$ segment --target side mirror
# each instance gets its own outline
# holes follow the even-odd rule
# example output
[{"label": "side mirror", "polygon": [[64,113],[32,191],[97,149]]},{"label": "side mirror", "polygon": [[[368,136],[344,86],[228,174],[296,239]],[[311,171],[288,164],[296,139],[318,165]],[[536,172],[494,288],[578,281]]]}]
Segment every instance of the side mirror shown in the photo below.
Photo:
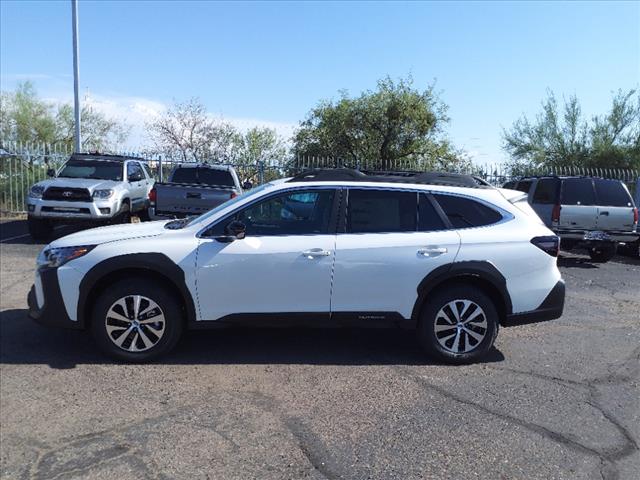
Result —
[{"label": "side mirror", "polygon": [[130,182],[134,182],[141,181],[142,179],[142,175],[138,173],[135,173],[128,176],[128,181]]},{"label": "side mirror", "polygon": [[232,242],[237,239],[240,240],[245,238],[246,234],[246,227],[244,223],[237,220],[232,220],[225,228],[225,236],[216,237],[216,241],[217,240],[223,243],[228,243]]},{"label": "side mirror", "polygon": [[242,186],[242,187],[244,190],[248,190],[252,189],[253,185],[252,182],[248,181],[245,181]]},{"label": "side mirror", "polygon": [[54,169],[50,168],[51,169],[47,169],[46,173],[48,177],[55,177],[55,173],[56,173]]}]

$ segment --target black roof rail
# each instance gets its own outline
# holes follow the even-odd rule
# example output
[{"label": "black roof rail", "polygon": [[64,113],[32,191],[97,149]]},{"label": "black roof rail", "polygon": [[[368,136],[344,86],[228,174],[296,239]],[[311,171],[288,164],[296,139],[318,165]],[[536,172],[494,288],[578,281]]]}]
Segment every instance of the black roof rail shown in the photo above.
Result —
[{"label": "black roof rail", "polygon": [[80,152],[71,154],[71,158],[81,159],[83,158],[94,159],[98,160],[101,159],[115,161],[119,161],[134,160],[146,162],[149,160],[141,157],[132,156],[128,155],[106,154],[97,152]]},{"label": "black roof rail", "polygon": [[358,182],[403,183],[440,185],[473,188],[493,188],[488,183],[483,180],[470,175],[453,173],[437,172],[393,171],[361,171],[347,168],[325,169],[320,168],[306,171],[292,177],[289,182],[347,181]]}]

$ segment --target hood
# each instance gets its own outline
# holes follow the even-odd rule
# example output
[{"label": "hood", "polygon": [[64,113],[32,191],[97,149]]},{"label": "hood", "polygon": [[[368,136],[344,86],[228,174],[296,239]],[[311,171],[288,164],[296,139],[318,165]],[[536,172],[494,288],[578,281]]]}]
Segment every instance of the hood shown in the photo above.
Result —
[{"label": "hood", "polygon": [[160,235],[168,231],[163,227],[169,220],[161,220],[159,221],[117,225],[95,228],[74,233],[53,241],[50,245],[52,248],[63,247],[89,245],[96,245],[116,241],[145,237],[151,237]]},{"label": "hood", "polygon": [[56,178],[42,181],[37,184],[46,188],[54,186],[54,187],[69,188],[87,188],[91,193],[95,190],[100,189],[114,189],[120,182],[110,180],[75,178],[58,177]]}]

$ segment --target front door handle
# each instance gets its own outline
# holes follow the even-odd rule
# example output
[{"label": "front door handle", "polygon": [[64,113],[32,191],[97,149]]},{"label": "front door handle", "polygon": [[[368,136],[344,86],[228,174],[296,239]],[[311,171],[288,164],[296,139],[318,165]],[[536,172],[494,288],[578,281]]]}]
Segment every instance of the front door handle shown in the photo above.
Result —
[{"label": "front door handle", "polygon": [[426,258],[436,257],[440,255],[444,254],[448,252],[447,248],[443,247],[426,247],[418,250],[417,252],[419,256],[428,257]]},{"label": "front door handle", "polygon": [[303,256],[309,259],[313,259],[319,257],[325,257],[330,255],[331,253],[330,251],[324,250],[320,248],[314,248],[302,252]]},{"label": "front door handle", "polygon": [[609,214],[609,212],[607,211],[602,211],[604,212],[600,212],[600,215],[608,216]]}]

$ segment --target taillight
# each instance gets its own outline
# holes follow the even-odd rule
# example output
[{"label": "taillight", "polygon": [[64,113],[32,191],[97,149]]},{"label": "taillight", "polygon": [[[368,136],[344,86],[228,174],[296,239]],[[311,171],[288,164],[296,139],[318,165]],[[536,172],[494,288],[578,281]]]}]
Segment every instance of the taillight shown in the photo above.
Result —
[{"label": "taillight", "polygon": [[553,207],[551,219],[552,223],[558,223],[560,219],[560,217],[561,205],[557,204]]},{"label": "taillight", "polygon": [[155,188],[152,188],[149,193],[148,196],[150,202],[155,204],[157,196],[157,193]]},{"label": "taillight", "polygon": [[638,209],[636,206],[633,210],[634,216],[634,223],[638,223],[639,219],[639,216]]},{"label": "taillight", "polygon": [[545,252],[551,256],[556,257],[558,256],[560,247],[560,238],[557,236],[540,236],[531,239],[531,243]]},{"label": "taillight", "polygon": [[234,192],[231,192],[230,197],[230,199],[232,199],[236,197],[238,195]]}]

